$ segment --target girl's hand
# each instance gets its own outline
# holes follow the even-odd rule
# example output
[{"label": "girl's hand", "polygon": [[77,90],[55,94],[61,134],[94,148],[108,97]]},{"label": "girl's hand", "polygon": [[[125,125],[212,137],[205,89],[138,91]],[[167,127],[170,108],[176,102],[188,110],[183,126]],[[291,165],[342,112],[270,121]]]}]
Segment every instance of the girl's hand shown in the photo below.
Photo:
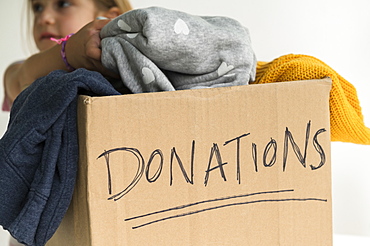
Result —
[{"label": "girl's hand", "polygon": [[99,35],[101,29],[111,20],[94,20],[85,26],[81,29],[67,41],[65,50],[68,62],[72,67],[77,68],[85,68],[89,70],[97,71],[103,74],[103,75],[118,78],[119,75],[105,68],[101,63],[101,40]]},{"label": "girl's hand", "polygon": [[[56,45],[48,49],[33,55],[27,59],[22,63],[10,65],[4,74],[4,82],[5,92],[10,102],[12,102],[24,88],[33,83],[36,79],[46,75],[52,71],[59,69],[67,69],[63,61],[60,56],[61,49],[60,45]],[[102,66],[101,62],[100,31],[110,20],[95,20],[85,26],[67,41],[65,49],[67,60],[70,65],[75,68],[85,68],[89,70],[97,71],[104,75],[115,78],[119,78],[120,76]]]}]

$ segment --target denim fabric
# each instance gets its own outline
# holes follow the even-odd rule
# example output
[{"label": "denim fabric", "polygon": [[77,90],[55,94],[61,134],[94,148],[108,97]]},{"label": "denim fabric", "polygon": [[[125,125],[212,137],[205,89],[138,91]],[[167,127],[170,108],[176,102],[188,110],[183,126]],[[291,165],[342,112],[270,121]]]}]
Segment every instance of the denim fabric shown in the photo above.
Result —
[{"label": "denim fabric", "polygon": [[79,94],[100,95],[115,95],[119,94],[101,74],[83,69],[79,69],[71,73],[67,73],[63,71],[55,71],[44,77],[37,80],[17,97],[11,110],[9,124],[6,132],[0,141],[0,224],[7,230],[20,242],[32,246],[45,245],[57,229],[71,201],[76,176],[78,159],[77,112],[77,98]]}]

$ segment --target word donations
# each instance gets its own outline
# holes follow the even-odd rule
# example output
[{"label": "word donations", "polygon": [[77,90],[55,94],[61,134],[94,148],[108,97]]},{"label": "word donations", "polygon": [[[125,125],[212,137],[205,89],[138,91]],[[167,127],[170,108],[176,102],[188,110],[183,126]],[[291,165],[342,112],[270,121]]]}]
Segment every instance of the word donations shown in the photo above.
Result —
[{"label": "word donations", "polygon": [[[186,157],[186,166],[183,158],[179,156],[176,147],[171,147],[169,155],[169,185],[172,186],[173,182],[173,171],[174,167],[179,168],[186,182],[194,186],[194,165],[200,165],[204,166],[204,177],[203,181],[205,186],[207,186],[210,178],[210,174],[216,172],[220,175],[216,175],[226,182],[228,177],[225,170],[225,166],[230,164],[224,160],[221,147],[234,144],[234,155],[236,159],[236,179],[241,184],[241,166],[244,160],[241,160],[241,151],[247,149],[251,150],[251,158],[248,162],[252,163],[254,167],[254,172],[258,173],[260,168],[268,168],[276,165],[278,151],[282,151],[282,171],[285,172],[287,167],[289,152],[292,152],[304,169],[308,167],[312,170],[317,170],[324,166],[326,162],[326,152],[319,140],[319,135],[327,131],[323,128],[313,131],[311,129],[311,121],[309,121],[306,127],[305,136],[303,140],[304,144],[299,147],[291,131],[286,127],[282,143],[278,143],[275,139],[271,138],[269,142],[261,148],[255,143],[248,144],[244,143],[244,139],[251,137],[251,133],[246,133],[221,143],[210,143],[207,163],[195,163],[196,148],[197,144],[195,139],[191,143],[191,148],[190,159]],[[109,199],[118,200],[124,196],[134,188],[140,180],[144,179],[150,183],[154,183],[161,177],[164,169],[166,157],[161,149],[154,149],[147,160],[143,156],[139,148],[131,147],[121,147],[104,151],[98,158],[104,157],[106,163],[108,175],[108,185]],[[112,195],[112,165],[137,165],[137,170],[128,186],[116,194]],[[111,156],[117,154],[126,154],[133,155],[137,161],[136,163],[112,163]],[[311,164],[307,165],[307,155],[309,147],[313,148],[315,153],[318,155],[319,162],[315,164]],[[258,155],[257,149],[263,149],[263,154]]]}]

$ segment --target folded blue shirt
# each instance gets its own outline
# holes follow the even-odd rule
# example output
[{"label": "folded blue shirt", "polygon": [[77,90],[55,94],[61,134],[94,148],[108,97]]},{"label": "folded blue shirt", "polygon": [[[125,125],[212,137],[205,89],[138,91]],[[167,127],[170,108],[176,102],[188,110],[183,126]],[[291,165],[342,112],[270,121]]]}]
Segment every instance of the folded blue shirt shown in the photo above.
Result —
[{"label": "folded blue shirt", "polygon": [[9,124],[6,132],[0,141],[0,225],[11,233],[19,242],[32,246],[45,245],[57,229],[70,203],[76,178],[78,159],[77,112],[77,98],[79,94],[97,95],[120,95],[100,73],[79,69],[71,73],[67,73],[61,70],[55,71],[44,77],[37,80],[17,97],[11,110]]}]

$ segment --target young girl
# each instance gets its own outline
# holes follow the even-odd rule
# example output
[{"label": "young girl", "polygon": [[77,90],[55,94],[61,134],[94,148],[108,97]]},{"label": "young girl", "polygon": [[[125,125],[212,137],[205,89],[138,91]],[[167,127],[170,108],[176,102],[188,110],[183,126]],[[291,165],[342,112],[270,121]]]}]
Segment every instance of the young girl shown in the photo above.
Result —
[{"label": "young girl", "polygon": [[[62,69],[71,71],[76,68],[84,68],[102,73],[103,75],[117,77],[102,66],[100,59],[101,54],[99,32],[110,20],[123,13],[132,9],[128,0],[27,0],[31,14],[34,18],[33,27],[33,37],[39,53],[33,55],[24,61],[11,64],[4,73],[4,85],[5,97],[3,106],[3,110],[9,110],[14,100],[20,92],[38,78],[46,75],[54,70]],[[71,36],[63,45],[58,45],[54,40],[56,40]],[[60,53],[63,51],[64,55]]]},{"label": "young girl", "polygon": [[[116,77],[116,75],[111,73],[103,67],[100,61],[100,53],[101,55],[99,33],[102,28],[112,19],[123,13],[132,9],[131,5],[128,0],[28,0],[29,10],[34,19],[32,31],[35,43],[40,52],[21,62],[14,63],[7,68],[4,76],[5,98],[3,108],[5,110],[9,110],[12,103],[19,93],[38,78],[46,75],[52,71],[58,69],[71,70],[71,68],[84,68],[100,72],[104,75]],[[75,32],[64,45],[59,45],[50,39],[61,39]],[[11,246],[21,245],[11,238],[9,244]],[[61,52],[64,47],[65,54],[64,58]]]}]

